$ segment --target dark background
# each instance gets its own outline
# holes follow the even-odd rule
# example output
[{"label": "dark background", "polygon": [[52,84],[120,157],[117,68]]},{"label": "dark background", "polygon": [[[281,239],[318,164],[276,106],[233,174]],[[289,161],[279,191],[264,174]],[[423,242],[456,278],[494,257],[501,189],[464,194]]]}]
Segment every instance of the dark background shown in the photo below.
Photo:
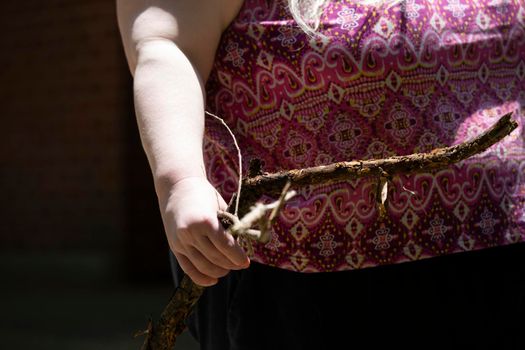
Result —
[{"label": "dark background", "polygon": [[[132,84],[117,26],[115,0],[9,0],[1,2],[0,25],[2,36],[0,54],[0,104],[2,111],[0,147],[0,303],[2,314],[0,321],[1,348],[9,349],[139,349],[143,338],[133,339],[134,332],[145,328],[149,316],[157,318],[171,295],[172,289],[168,252],[149,167],[139,139],[133,105]],[[194,349],[189,336],[185,334],[175,349]]]}]

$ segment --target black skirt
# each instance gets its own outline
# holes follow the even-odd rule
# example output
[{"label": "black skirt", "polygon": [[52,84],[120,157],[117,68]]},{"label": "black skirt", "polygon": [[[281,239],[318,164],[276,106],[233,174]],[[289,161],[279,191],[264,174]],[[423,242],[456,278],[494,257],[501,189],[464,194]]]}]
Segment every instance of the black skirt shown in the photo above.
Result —
[{"label": "black skirt", "polygon": [[[454,348],[462,346],[466,349],[514,349],[525,350],[525,243],[511,245],[426,259],[420,261],[341,272],[325,273],[298,273],[253,263],[245,270],[231,272],[216,285],[206,289],[188,323],[191,332],[201,345],[202,350],[336,349],[375,348],[415,349]],[[180,270],[171,254],[172,266],[176,283],[180,278]]]}]

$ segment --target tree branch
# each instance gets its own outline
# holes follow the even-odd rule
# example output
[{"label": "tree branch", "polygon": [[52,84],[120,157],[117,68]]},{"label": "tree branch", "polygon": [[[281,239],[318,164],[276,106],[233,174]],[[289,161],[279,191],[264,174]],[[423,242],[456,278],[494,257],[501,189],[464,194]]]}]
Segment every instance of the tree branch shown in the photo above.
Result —
[{"label": "tree branch", "polygon": [[453,146],[435,149],[428,153],[418,153],[402,156],[395,156],[383,159],[359,160],[333,163],[329,165],[283,171],[269,174],[258,175],[244,180],[242,186],[240,215],[246,212],[249,205],[258,199],[262,194],[273,196],[278,195],[287,181],[291,182],[292,189],[310,185],[354,179],[364,177],[379,177],[387,175],[392,176],[400,173],[407,174],[442,169],[482,152],[512,132],[517,126],[517,122],[511,119],[512,113],[508,113],[503,116],[490,128],[472,140]]},{"label": "tree branch", "polygon": [[[428,153],[420,153],[403,156],[394,156],[389,158],[335,163],[330,165],[284,171],[270,174],[262,174],[249,177],[243,180],[240,200],[239,215],[244,215],[249,212],[250,206],[258,200],[262,194],[271,196],[278,195],[288,182],[294,187],[298,187],[365,177],[376,177],[381,178],[379,196],[384,197],[385,179],[401,173],[406,174],[442,169],[452,164],[459,162],[484,151],[512,132],[518,126],[517,122],[511,119],[512,113],[508,113],[503,116],[490,128],[474,139],[455,146],[436,149]],[[147,330],[142,332],[146,338],[141,350],[172,350],[177,336],[185,329],[184,322],[205,288],[194,284],[188,276],[184,275],[181,285],[175,291],[170,301],[164,310],[159,321],[155,324],[150,320]],[[245,227],[248,233],[255,233],[249,227]],[[385,197],[378,201],[384,204]],[[256,170],[249,173],[255,174]]]}]

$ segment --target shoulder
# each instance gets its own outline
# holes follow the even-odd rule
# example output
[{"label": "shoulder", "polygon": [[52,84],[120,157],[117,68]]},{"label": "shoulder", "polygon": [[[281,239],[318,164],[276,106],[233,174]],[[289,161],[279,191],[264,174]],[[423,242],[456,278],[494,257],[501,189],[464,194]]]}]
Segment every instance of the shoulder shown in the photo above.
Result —
[{"label": "shoulder", "polygon": [[143,44],[153,40],[163,39],[174,43],[188,58],[199,69],[199,73],[206,79],[213,63],[213,59],[222,33],[235,18],[245,0],[116,0],[118,25],[130,69],[133,73],[137,60],[137,54]]}]

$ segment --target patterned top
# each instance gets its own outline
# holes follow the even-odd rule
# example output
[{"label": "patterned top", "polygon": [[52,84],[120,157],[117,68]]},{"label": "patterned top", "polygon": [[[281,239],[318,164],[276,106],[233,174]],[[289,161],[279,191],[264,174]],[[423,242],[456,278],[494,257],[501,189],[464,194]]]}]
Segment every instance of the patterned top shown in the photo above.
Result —
[{"label": "patterned top", "polygon": [[[236,18],[223,33],[212,71],[206,86],[208,111],[222,117],[233,130],[242,151],[244,170],[253,158],[260,159],[266,172],[313,166],[346,160],[368,159],[430,151],[435,148],[457,144],[476,136],[489,127],[504,113],[511,111],[519,127],[501,141],[484,152],[441,171],[394,177],[389,192],[386,217],[380,219],[374,197],[377,179],[363,179],[302,188],[283,210],[274,226],[270,243],[253,245],[253,261],[295,271],[314,272],[356,269],[404,262],[525,241],[525,0],[406,0],[389,8],[359,5],[349,0],[332,0],[321,16],[320,32],[327,38],[309,38],[297,25],[288,10],[286,0],[246,0]],[[210,179],[227,200],[237,189],[237,154],[227,130],[212,118],[207,118],[204,150]]]}]

